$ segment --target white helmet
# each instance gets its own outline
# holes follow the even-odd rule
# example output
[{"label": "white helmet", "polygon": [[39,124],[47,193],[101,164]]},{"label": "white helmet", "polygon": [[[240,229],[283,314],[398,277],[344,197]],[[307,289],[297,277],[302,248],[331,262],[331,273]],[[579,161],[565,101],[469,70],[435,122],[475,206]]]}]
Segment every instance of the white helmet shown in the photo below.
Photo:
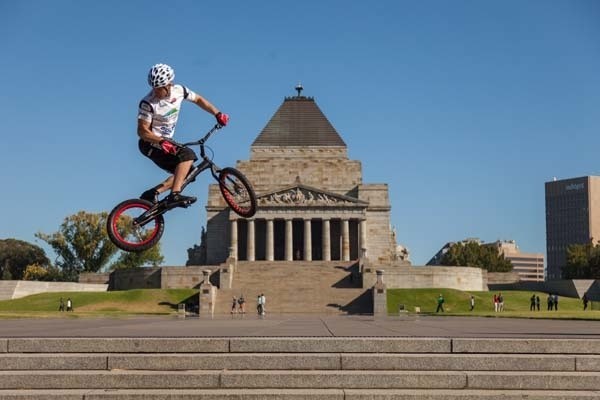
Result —
[{"label": "white helmet", "polygon": [[165,64],[157,64],[152,66],[148,74],[148,84],[154,88],[162,87],[166,86],[173,81],[174,77],[174,71],[169,65]]}]

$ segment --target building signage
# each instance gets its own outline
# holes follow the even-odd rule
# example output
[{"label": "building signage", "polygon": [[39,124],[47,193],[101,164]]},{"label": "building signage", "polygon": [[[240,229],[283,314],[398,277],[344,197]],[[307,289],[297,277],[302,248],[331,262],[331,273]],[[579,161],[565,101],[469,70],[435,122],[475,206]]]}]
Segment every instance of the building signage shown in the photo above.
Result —
[{"label": "building signage", "polygon": [[566,191],[577,190],[585,189],[584,188],[584,183],[576,183],[578,184],[572,183],[574,184],[567,185],[565,188]]}]

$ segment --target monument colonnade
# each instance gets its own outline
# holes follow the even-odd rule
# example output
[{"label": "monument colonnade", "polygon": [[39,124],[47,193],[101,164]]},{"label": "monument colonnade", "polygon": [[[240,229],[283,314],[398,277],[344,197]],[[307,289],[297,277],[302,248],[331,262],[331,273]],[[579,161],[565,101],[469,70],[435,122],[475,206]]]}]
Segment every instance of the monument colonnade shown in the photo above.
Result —
[{"label": "monument colonnade", "polygon": [[[296,215],[283,217],[267,215],[261,218],[242,219],[232,218],[230,230],[230,248],[233,252],[232,256],[238,259],[239,234],[242,221],[246,221],[245,247],[246,251],[245,257],[246,261],[256,261],[258,234],[266,235],[259,243],[264,243],[264,258],[267,262],[276,260],[275,249],[275,220],[283,220],[285,228],[283,237],[284,247],[284,261],[294,261],[294,226],[293,221],[301,220],[303,225],[303,231],[301,259],[305,261],[313,261],[313,221],[319,221],[321,226],[320,239],[316,245],[321,247],[320,252],[322,261],[332,261],[332,235],[331,220],[339,220],[340,228],[340,261],[351,261],[351,255],[351,223],[356,223],[358,228],[357,251],[353,252],[359,254],[358,249],[367,248],[367,222],[364,215],[358,215],[339,217],[333,217],[310,216],[304,217]],[[264,220],[265,229],[258,231],[256,227],[256,221]]]}]

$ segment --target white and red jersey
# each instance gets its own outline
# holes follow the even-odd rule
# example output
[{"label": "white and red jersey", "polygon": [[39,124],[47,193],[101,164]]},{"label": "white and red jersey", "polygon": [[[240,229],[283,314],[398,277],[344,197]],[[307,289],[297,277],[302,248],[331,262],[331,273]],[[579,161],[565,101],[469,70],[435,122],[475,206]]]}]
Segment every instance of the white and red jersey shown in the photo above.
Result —
[{"label": "white and red jersey", "polygon": [[146,121],[150,123],[152,133],[159,137],[166,137],[171,138],[173,137],[181,106],[184,99],[193,102],[196,100],[197,96],[194,92],[181,85],[176,84],[171,87],[170,96],[163,99],[159,99],[155,97],[152,91],[142,99],[139,105],[138,117],[136,118]]}]

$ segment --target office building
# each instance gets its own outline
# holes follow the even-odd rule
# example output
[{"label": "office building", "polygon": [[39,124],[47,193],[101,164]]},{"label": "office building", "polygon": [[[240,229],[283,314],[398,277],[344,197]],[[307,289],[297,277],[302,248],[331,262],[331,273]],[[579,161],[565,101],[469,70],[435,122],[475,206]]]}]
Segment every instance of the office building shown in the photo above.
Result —
[{"label": "office building", "polygon": [[529,281],[540,282],[544,281],[544,257],[542,253],[524,253],[520,251],[514,240],[508,240],[502,241],[498,240],[498,241],[485,245],[492,245],[496,247],[500,253],[502,253],[506,259],[510,260],[513,266],[513,271],[518,273],[520,281]]},{"label": "office building", "polygon": [[584,244],[593,239],[596,243],[600,238],[600,176],[587,176],[583,177],[545,182],[546,230],[547,264],[546,280],[562,279],[562,268],[566,265],[567,247],[573,244]]}]

